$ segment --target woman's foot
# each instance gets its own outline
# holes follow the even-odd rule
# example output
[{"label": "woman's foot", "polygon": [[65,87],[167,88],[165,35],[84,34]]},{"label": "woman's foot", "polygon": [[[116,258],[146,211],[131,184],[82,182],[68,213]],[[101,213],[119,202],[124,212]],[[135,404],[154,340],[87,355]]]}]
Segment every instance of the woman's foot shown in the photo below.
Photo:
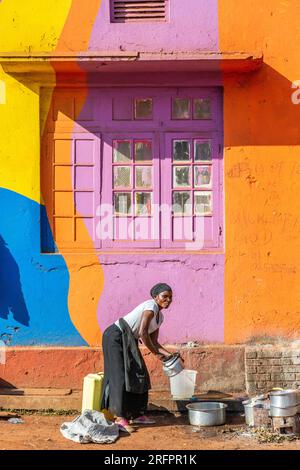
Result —
[{"label": "woman's foot", "polygon": [[143,415],[133,420],[131,420],[132,425],[133,424],[146,425],[154,424],[157,422],[154,419],[150,418],[145,415]]},{"label": "woman's foot", "polygon": [[135,429],[131,426],[130,425],[128,421],[124,418],[117,418],[115,421],[115,422],[118,426],[120,431],[123,432],[131,433],[135,431]]}]

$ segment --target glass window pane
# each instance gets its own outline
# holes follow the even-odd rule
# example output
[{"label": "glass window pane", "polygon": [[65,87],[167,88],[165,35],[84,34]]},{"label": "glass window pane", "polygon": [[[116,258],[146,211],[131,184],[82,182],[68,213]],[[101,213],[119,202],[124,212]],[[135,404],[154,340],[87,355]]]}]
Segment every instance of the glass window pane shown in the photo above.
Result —
[{"label": "glass window pane", "polygon": [[195,166],[194,169],[194,186],[197,187],[211,187],[212,179],[212,166]]},{"label": "glass window pane", "polygon": [[173,143],[173,160],[176,161],[188,161],[190,158],[190,143],[189,141],[181,140],[174,140]]},{"label": "glass window pane", "polygon": [[173,213],[175,214],[182,215],[180,214],[189,215],[191,214],[191,194],[190,192],[176,191],[177,192],[173,192]]},{"label": "glass window pane", "polygon": [[195,99],[194,102],[194,119],[203,119],[203,120],[207,119],[211,119],[211,104],[210,99],[207,99],[201,98],[199,99]]},{"label": "glass window pane", "polygon": [[204,192],[195,192],[194,195],[195,200],[194,201],[195,214],[198,215],[208,215],[212,214],[212,193],[210,192],[206,192],[202,191]]},{"label": "glass window pane", "polygon": [[129,162],[131,159],[131,154],[130,141],[114,141],[113,144],[114,151],[113,154],[113,161],[116,162]]},{"label": "glass window pane", "polygon": [[131,205],[132,207],[131,193],[114,193],[114,204],[115,214],[126,215],[131,214]]},{"label": "glass window pane", "polygon": [[122,188],[122,187],[126,188],[130,188],[131,186],[131,167],[129,166],[115,166],[114,169],[114,188]]},{"label": "glass window pane", "polygon": [[143,141],[135,141],[134,146],[135,144],[135,160],[138,161],[147,161],[152,160],[152,144],[151,140]]},{"label": "glass window pane", "polygon": [[75,188],[81,190],[93,189],[94,187],[94,167],[92,166],[76,166],[75,169]]},{"label": "glass window pane", "polygon": [[173,187],[189,187],[190,185],[190,177],[191,167],[189,166],[174,166],[173,169]]},{"label": "glass window pane", "polygon": [[147,188],[151,188],[152,186],[152,168],[148,166],[136,166],[135,171],[136,169],[135,181],[135,185],[136,187]]},{"label": "glass window pane", "polygon": [[58,217],[54,218],[54,227],[55,239],[56,241],[69,242],[74,240],[74,220],[73,218],[61,217]]},{"label": "glass window pane", "polygon": [[72,167],[70,166],[57,166],[57,164],[54,168],[54,186],[56,190],[62,190],[71,189],[72,187]]},{"label": "glass window pane", "polygon": [[202,161],[206,162],[208,161],[212,161],[211,141],[202,142],[200,141],[195,141],[194,157],[195,161]]},{"label": "glass window pane", "polygon": [[113,98],[113,120],[132,120],[133,110],[132,102],[132,98],[130,96],[128,97],[123,96],[119,96],[115,98]]},{"label": "glass window pane", "polygon": [[151,98],[147,99],[137,99],[139,98],[135,99],[135,119],[152,119],[152,100]]},{"label": "glass window pane", "polygon": [[151,215],[151,205],[152,193],[148,192],[136,192],[135,194],[136,202],[135,200],[136,206],[136,215]]},{"label": "glass window pane", "polygon": [[172,119],[190,119],[190,100],[187,98],[173,98],[172,103]]},{"label": "glass window pane", "polygon": [[76,211],[80,213],[80,215],[87,216],[93,216],[94,214],[94,193],[92,192],[75,192],[75,205]]},{"label": "glass window pane", "polygon": [[74,193],[71,191],[67,192],[61,191],[57,192],[57,190],[54,194],[54,203],[55,215],[62,216],[72,216],[74,213]]},{"label": "glass window pane", "polygon": [[94,162],[94,156],[95,152],[94,148],[96,143],[92,140],[84,139],[77,139],[75,142],[75,152],[76,164],[93,164]]}]

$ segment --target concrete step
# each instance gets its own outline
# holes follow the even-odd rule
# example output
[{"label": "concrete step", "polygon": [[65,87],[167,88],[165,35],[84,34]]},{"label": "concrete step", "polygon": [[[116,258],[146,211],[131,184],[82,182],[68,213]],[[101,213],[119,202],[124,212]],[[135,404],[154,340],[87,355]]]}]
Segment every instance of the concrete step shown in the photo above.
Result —
[{"label": "concrete step", "polygon": [[[43,410],[47,409],[60,410],[70,410],[81,411],[82,395],[82,390],[60,389],[0,389],[0,409],[27,410]],[[174,400],[168,390],[162,390],[156,389],[149,392],[149,411],[181,412],[186,411],[186,405],[193,400]],[[209,393],[196,394],[193,401],[216,401],[226,403],[228,407],[227,410],[239,412],[243,410],[242,401],[248,397],[235,394],[226,394],[219,392],[207,392]]]},{"label": "concrete step", "polygon": [[18,388],[0,388],[0,395],[12,395],[10,396],[22,395],[35,396],[33,395],[52,396],[62,396],[69,395],[72,393],[72,389],[68,389],[36,388],[26,388],[22,389]]},{"label": "concrete step", "polygon": [[74,410],[81,411],[82,392],[77,390],[62,389],[21,389],[13,390],[9,394],[6,388],[3,394],[0,388],[0,409],[29,410],[43,410],[47,409],[60,410]]}]

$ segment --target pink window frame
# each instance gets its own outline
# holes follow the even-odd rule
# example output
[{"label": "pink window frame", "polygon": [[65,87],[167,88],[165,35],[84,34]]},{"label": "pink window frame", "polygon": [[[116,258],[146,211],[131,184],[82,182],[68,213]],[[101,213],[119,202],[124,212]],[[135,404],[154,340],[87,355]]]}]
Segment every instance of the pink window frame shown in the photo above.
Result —
[{"label": "pink window frame", "polygon": [[[112,207],[113,205],[113,171],[114,165],[112,164],[113,146],[113,142],[125,140],[135,141],[152,140],[152,179],[153,191],[152,206],[153,210],[152,217],[153,221],[155,217],[155,207],[159,206],[160,202],[160,166],[159,141],[157,133],[141,132],[125,132],[127,133],[106,134],[103,138],[103,163],[102,168],[103,174],[102,197],[101,199],[103,204],[107,204]],[[117,240],[106,238],[102,240],[102,247],[110,249],[118,248],[119,249],[156,248],[160,248],[160,221],[158,220],[157,232],[158,238],[149,240]],[[135,220],[140,217],[149,219],[149,216],[136,216],[133,212],[128,218]],[[147,189],[134,189],[134,192],[147,192]],[[143,166],[142,160],[137,166]],[[134,179],[133,171],[132,178]]]},{"label": "pink window frame", "polygon": [[[52,192],[50,202],[49,211],[51,215],[53,229],[55,220],[54,211],[55,178],[54,173],[56,164],[55,161],[55,141],[58,140],[70,141],[71,149],[71,155],[70,162],[66,163],[59,163],[58,166],[72,166],[72,183],[73,203],[75,208],[74,173],[76,165],[75,158],[75,144],[76,140],[86,139],[94,141],[94,183],[93,198],[94,212],[93,217],[87,217],[89,218],[93,218],[94,225],[93,236],[93,244],[95,248],[100,249],[102,248],[101,240],[97,236],[96,229],[97,225],[96,212],[97,208],[101,203],[101,183],[100,179],[101,171],[101,133],[77,132],[57,132],[53,133],[48,133],[47,140],[47,157],[51,162],[52,171],[51,180],[51,190]],[[90,242],[85,243],[73,241],[71,242],[63,241],[59,243],[60,249],[90,249]],[[73,217],[84,219],[85,215],[77,215]],[[55,230],[53,234],[55,244],[58,243],[55,236]],[[78,166],[85,166],[83,163]]]},{"label": "pink window frame", "polygon": [[[161,171],[164,176],[165,174],[164,183],[162,186],[162,201],[172,207],[172,196],[174,188],[172,186],[173,173],[172,169],[173,165],[172,155],[173,149],[173,140],[189,140],[191,143],[191,154],[193,154],[193,145],[195,140],[206,141],[211,139],[212,145],[212,189],[208,189],[212,194],[213,199],[212,208],[212,215],[204,216],[204,224],[206,220],[212,220],[212,230],[213,236],[211,240],[204,240],[204,244],[203,249],[219,247],[219,234],[221,202],[221,193],[220,189],[221,183],[221,163],[219,151],[220,147],[218,135],[214,133],[188,132],[171,132],[165,134],[164,142],[165,154],[161,162]],[[171,235],[170,240],[162,239],[161,244],[162,248],[185,248],[187,243],[191,243],[190,239],[184,240],[172,241],[173,228],[172,223],[173,216],[171,214],[168,230]],[[193,214],[182,217],[189,218],[193,217],[192,230],[195,231],[195,220],[196,216]],[[190,189],[186,188],[176,188],[175,191],[193,191]],[[195,188],[194,191],[200,191],[200,188]],[[190,179],[193,180],[193,171]],[[194,163],[197,165],[206,163]]]},{"label": "pink window frame", "polygon": [[[213,233],[213,240],[205,245],[201,251],[222,247],[223,216],[222,205],[223,192],[222,131],[221,89],[217,88],[203,87],[176,87],[167,88],[147,88],[117,89],[97,90],[97,99],[100,104],[95,110],[94,117],[90,124],[91,132],[71,132],[57,131],[49,135],[47,155],[50,159],[52,152],[51,148],[53,137],[58,138],[63,136],[70,139],[85,136],[98,139],[97,154],[95,161],[94,207],[107,200],[109,192],[108,182],[112,183],[112,165],[109,165],[106,156],[110,155],[112,140],[131,138],[140,139],[152,136],[157,158],[152,159],[157,169],[154,173],[153,187],[156,201],[159,203],[170,202],[171,194],[170,188],[172,176],[170,167],[171,160],[167,158],[168,139],[172,137],[180,139],[189,134],[200,139],[208,137],[213,140],[214,155],[216,160],[213,172],[213,179],[218,173],[218,181],[213,183],[213,208],[214,212]],[[120,132],[120,128],[124,129],[124,122],[113,120],[112,107],[112,98],[121,99],[125,96],[132,96],[132,98],[153,98],[153,120],[134,120],[133,118],[125,123],[125,129]],[[152,240],[124,242],[103,240],[94,234],[94,245],[96,249],[109,251],[118,250],[134,252],[140,248],[153,249],[180,249],[185,246],[186,241],[182,243],[169,240],[161,240],[161,216],[159,216],[159,240]],[[195,98],[211,98],[211,119],[198,120],[192,118],[184,120],[172,119],[172,100],[176,97],[188,97],[191,101]],[[62,248],[79,250],[91,247],[79,242],[67,244]],[[94,214],[95,218],[94,227],[96,228],[99,221],[98,215]],[[101,135],[99,130],[108,132]],[[99,146],[102,138],[101,151]]]}]

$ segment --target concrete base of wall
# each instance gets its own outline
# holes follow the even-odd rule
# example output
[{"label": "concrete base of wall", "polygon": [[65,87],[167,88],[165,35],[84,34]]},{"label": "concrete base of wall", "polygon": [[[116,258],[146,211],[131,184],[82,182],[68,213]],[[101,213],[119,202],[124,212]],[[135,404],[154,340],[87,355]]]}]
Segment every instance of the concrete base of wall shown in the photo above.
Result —
[{"label": "concrete base of wall", "polygon": [[[52,348],[19,347],[6,349],[5,364],[0,364],[0,409],[28,409],[39,410],[44,409],[81,411],[82,389],[83,379],[86,374],[103,370],[103,355],[101,349],[79,348]],[[208,345],[189,348],[185,347],[180,350],[185,362],[186,368],[197,370],[197,378],[196,393],[203,393],[211,390],[220,392],[219,398],[229,402],[234,407],[232,395],[225,395],[234,392],[243,394],[245,390],[244,347],[236,346]],[[161,364],[147,349],[141,349],[151,377],[152,386],[149,402],[149,409],[174,412],[185,410],[186,403],[172,400],[169,389],[169,380],[163,373]],[[170,345],[169,349],[178,349]]]},{"label": "concrete base of wall", "polygon": [[[89,373],[103,371],[103,355],[101,349],[82,348],[59,348],[11,347],[6,350],[5,364],[0,364],[0,388],[6,388],[33,389],[31,388],[81,390],[84,376]],[[205,345],[190,348],[186,347],[179,349],[185,361],[185,367],[197,371],[197,380],[196,391],[202,393],[212,389],[221,392],[245,392],[245,368],[244,364],[245,348],[241,346]],[[163,374],[161,362],[145,349],[141,349],[151,377],[152,389],[169,390],[169,379]],[[178,350],[178,347],[169,346],[170,350]]]},{"label": "concrete base of wall", "polygon": [[[13,409],[71,409],[80,411],[81,407],[83,377],[89,373],[103,371],[103,356],[101,348],[90,348],[11,347],[6,349],[5,354],[1,350],[1,360],[5,359],[5,363],[0,365],[0,408]],[[295,342],[290,344],[240,346],[210,345],[191,347],[183,347],[179,350],[185,361],[186,368],[197,370],[196,398],[211,399],[202,395],[209,391],[214,393],[218,401],[226,401],[233,407],[237,397],[245,397],[246,393],[253,395],[264,392],[274,387],[300,387],[300,342]],[[174,401],[170,395],[169,379],[163,373],[161,363],[146,349],[141,349],[151,377],[152,387],[149,403],[152,410],[175,411],[185,409],[185,402]],[[176,346],[169,346],[169,350],[178,350]]]}]

